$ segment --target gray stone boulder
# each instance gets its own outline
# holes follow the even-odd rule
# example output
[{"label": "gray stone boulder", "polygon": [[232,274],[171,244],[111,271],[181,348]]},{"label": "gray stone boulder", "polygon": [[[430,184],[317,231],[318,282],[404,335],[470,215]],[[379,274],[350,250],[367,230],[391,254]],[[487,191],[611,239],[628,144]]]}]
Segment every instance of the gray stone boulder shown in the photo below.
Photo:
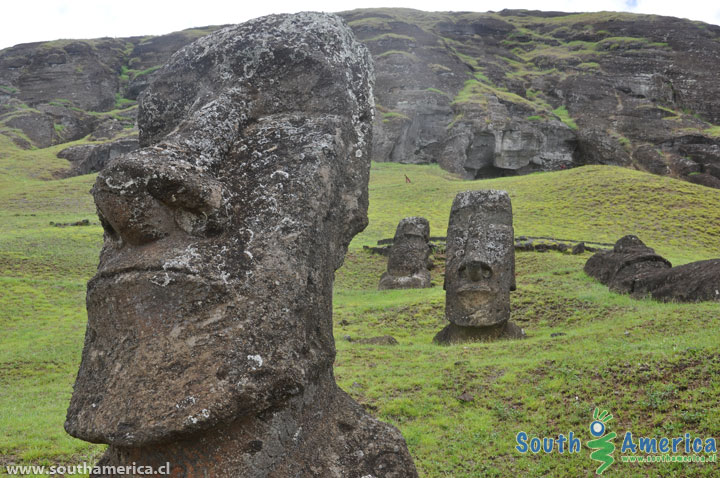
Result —
[{"label": "gray stone boulder", "polygon": [[589,258],[584,267],[585,273],[596,279],[603,284],[607,285],[611,291],[622,293],[633,293],[636,281],[641,278],[668,270],[672,267],[671,263],[643,243],[637,236],[629,235],[618,240],[611,251],[600,251]]},{"label": "gray stone boulder", "polygon": [[654,299],[664,301],[689,302],[712,301],[720,301],[720,258],[690,263],[658,273],[641,277],[635,283],[633,295],[639,297],[650,296]]},{"label": "gray stone boulder", "polygon": [[450,324],[435,336],[434,341],[440,343],[451,343],[469,340],[524,337],[524,331],[510,322],[510,291],[515,289],[514,234],[512,223],[512,209],[509,196],[505,191],[482,190],[458,193],[451,208],[447,237],[445,282],[446,298],[445,315]]},{"label": "gray stone boulder", "polygon": [[429,222],[423,217],[409,217],[401,220],[397,227],[388,261],[387,271],[382,274],[379,284],[379,290],[394,289],[426,288],[431,286],[431,277],[428,269],[430,252],[429,237]]},{"label": "gray stone boulder", "polygon": [[592,256],[586,263],[584,269],[587,274],[606,285],[614,292],[631,294],[635,298],[650,297],[657,300],[683,302],[720,301],[720,259],[715,259],[695,262],[672,268],[671,263],[647,246],[636,236],[629,235],[619,239],[611,251],[601,251]]},{"label": "gray stone boulder", "polygon": [[217,31],[178,51],[141,96],[139,125],[142,148],[114,160],[99,174],[92,191],[106,235],[97,272],[87,286],[88,323],[82,359],[67,415],[66,431],[79,439],[110,445],[98,464],[120,466],[135,463],[157,467],[169,461],[187,477],[246,478],[327,477],[417,477],[415,469],[400,431],[371,417],[335,384],[332,367],[335,354],[332,326],[332,283],[335,270],[341,266],[350,240],[367,225],[368,185],[370,162],[373,69],[370,56],[338,16],[304,12],[296,15],[273,15]]}]

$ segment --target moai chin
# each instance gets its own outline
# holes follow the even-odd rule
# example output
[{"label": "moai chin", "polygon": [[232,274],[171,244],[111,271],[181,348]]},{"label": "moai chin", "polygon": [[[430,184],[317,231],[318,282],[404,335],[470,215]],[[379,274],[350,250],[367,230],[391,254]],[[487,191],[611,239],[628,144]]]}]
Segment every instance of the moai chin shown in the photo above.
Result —
[{"label": "moai chin", "polygon": [[515,289],[514,234],[512,223],[512,209],[509,196],[505,191],[479,190],[458,193],[452,205],[447,235],[445,280],[446,300],[445,316],[451,323],[435,336],[435,342],[448,343],[475,340],[484,340],[504,337],[517,338],[525,336],[522,330],[510,322],[510,291]]},{"label": "moai chin", "polygon": [[170,462],[171,476],[228,478],[343,477],[382,476],[400,478],[418,476],[400,431],[367,415],[362,408],[336,386],[332,368],[335,352],[332,330],[332,284],[334,271],[341,266],[350,240],[367,225],[368,185],[370,161],[373,68],[370,55],[339,17],[322,13],[267,16],[218,31],[178,51],[142,95],[138,114],[142,149],[113,160],[98,176],[92,192],[106,234],[97,273],[89,282],[87,296],[88,323],[82,359],[67,415],[66,431],[79,439],[110,445],[98,465],[161,467]]},{"label": "moai chin", "polygon": [[429,242],[430,228],[427,219],[420,217],[408,217],[401,220],[398,224],[388,260],[387,271],[382,274],[379,284],[379,290],[394,289],[426,288],[431,286],[431,277],[428,269],[430,250]]}]

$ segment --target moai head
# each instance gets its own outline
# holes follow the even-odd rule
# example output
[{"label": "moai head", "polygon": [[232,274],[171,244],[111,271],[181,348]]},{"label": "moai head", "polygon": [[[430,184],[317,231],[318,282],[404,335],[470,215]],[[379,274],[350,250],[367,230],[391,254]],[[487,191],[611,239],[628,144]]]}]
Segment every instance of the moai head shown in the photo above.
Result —
[{"label": "moai head", "polygon": [[510,291],[515,289],[514,266],[514,233],[512,223],[512,210],[509,196],[505,191],[482,190],[458,193],[451,208],[447,237],[445,283],[446,297],[446,318],[455,325],[480,327],[501,324],[510,318]]},{"label": "moai head", "polygon": [[623,293],[630,293],[634,292],[636,281],[647,276],[667,271],[672,267],[671,263],[643,243],[637,236],[627,235],[618,240],[611,251],[600,251],[589,258],[584,267],[585,272],[608,286],[613,291]]},{"label": "moai head", "polygon": [[427,219],[420,217],[408,217],[401,220],[397,227],[388,263],[388,272],[395,276],[409,276],[427,269],[427,265],[430,249],[428,244],[430,227]]},{"label": "moai head", "polygon": [[69,434],[88,441],[135,447],[170,440],[276,407],[330,373],[334,355],[331,302],[333,272],[341,265],[350,240],[367,225],[369,154],[373,108],[371,85],[373,76],[371,57],[337,16],[307,13],[266,17],[223,29],[176,52],[140,100],[139,123],[142,149],[114,160],[98,177],[92,190],[105,235],[97,274],[89,281],[87,295],[88,324],[82,359],[65,426]]}]

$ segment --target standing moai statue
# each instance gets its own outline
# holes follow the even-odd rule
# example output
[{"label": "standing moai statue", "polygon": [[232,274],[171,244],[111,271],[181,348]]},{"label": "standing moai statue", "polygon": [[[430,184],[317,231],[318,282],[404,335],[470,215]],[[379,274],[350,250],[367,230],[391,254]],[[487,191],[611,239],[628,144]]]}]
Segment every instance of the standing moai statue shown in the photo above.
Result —
[{"label": "standing moai statue", "polygon": [[371,56],[339,17],[327,14],[305,13],[264,17],[218,31],[179,50],[159,72],[141,98],[138,117],[142,149],[113,160],[99,175],[92,190],[105,235],[98,270],[87,286],[88,323],[83,354],[65,424],[68,433],[83,440],[110,445],[99,462],[101,466],[171,467],[170,476],[189,478],[418,477],[404,440],[398,429],[374,419],[336,385],[333,374],[332,289],[334,271],[341,266],[350,240],[367,225],[368,189],[371,138],[373,66]]},{"label": "standing moai statue", "polygon": [[388,260],[387,271],[383,273],[378,286],[379,290],[394,289],[426,288],[431,286],[431,277],[428,268],[431,250],[429,243],[430,228],[427,219],[420,217],[408,217],[401,220],[397,227],[392,246]]},{"label": "standing moai statue", "polygon": [[505,191],[481,190],[458,193],[452,205],[447,235],[445,280],[446,300],[445,316],[451,322],[435,336],[434,342],[446,344],[467,341],[507,338],[521,338],[525,336],[524,331],[510,321],[510,291],[515,289],[514,234],[512,223],[512,209],[509,196]]}]

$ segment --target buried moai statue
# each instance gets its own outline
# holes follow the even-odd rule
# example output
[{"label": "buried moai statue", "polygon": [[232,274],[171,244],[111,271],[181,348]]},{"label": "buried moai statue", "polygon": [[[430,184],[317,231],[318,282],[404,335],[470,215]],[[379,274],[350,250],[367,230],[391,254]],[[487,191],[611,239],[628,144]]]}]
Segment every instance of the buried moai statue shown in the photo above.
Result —
[{"label": "buried moai statue", "polygon": [[335,355],[332,327],[332,286],[334,271],[342,264],[350,240],[367,225],[368,185],[370,161],[373,70],[371,56],[337,15],[304,13],[264,17],[213,33],[180,50],[159,73],[141,99],[139,113],[141,149],[114,160],[98,177],[92,192],[106,234],[97,273],[89,282],[87,296],[88,322],[82,358],[64,428],[76,438],[110,445],[98,465],[158,467],[170,463],[171,476],[191,478],[385,477],[412,478],[418,475],[399,430],[373,418],[335,384],[332,367]]},{"label": "buried moai statue", "polygon": [[609,287],[610,291],[629,294],[636,298],[650,297],[657,300],[683,302],[720,301],[720,258],[689,263],[681,266],[672,267],[671,263],[643,243],[637,236],[627,235],[618,240],[612,250],[599,252],[589,258],[584,267],[586,273]]},{"label": "buried moai statue", "polygon": [[460,342],[504,338],[524,338],[525,334],[523,330],[510,321],[510,291],[515,289],[514,236],[510,198],[506,192],[490,190],[459,192],[452,204],[447,235],[445,280],[446,300],[445,314],[449,324],[434,337],[435,342],[445,344]]},{"label": "buried moai statue", "polygon": [[387,271],[382,274],[378,287],[380,290],[393,289],[427,288],[431,286],[431,277],[428,268],[431,249],[429,243],[430,228],[427,219],[420,217],[408,217],[401,220],[397,227],[387,265]]},{"label": "buried moai statue", "polygon": [[590,276],[595,278],[609,287],[611,291],[622,293],[633,293],[637,279],[657,272],[669,270],[672,266],[670,262],[645,245],[637,236],[627,235],[617,241],[612,250],[598,252],[589,258],[584,267],[584,271]]}]

